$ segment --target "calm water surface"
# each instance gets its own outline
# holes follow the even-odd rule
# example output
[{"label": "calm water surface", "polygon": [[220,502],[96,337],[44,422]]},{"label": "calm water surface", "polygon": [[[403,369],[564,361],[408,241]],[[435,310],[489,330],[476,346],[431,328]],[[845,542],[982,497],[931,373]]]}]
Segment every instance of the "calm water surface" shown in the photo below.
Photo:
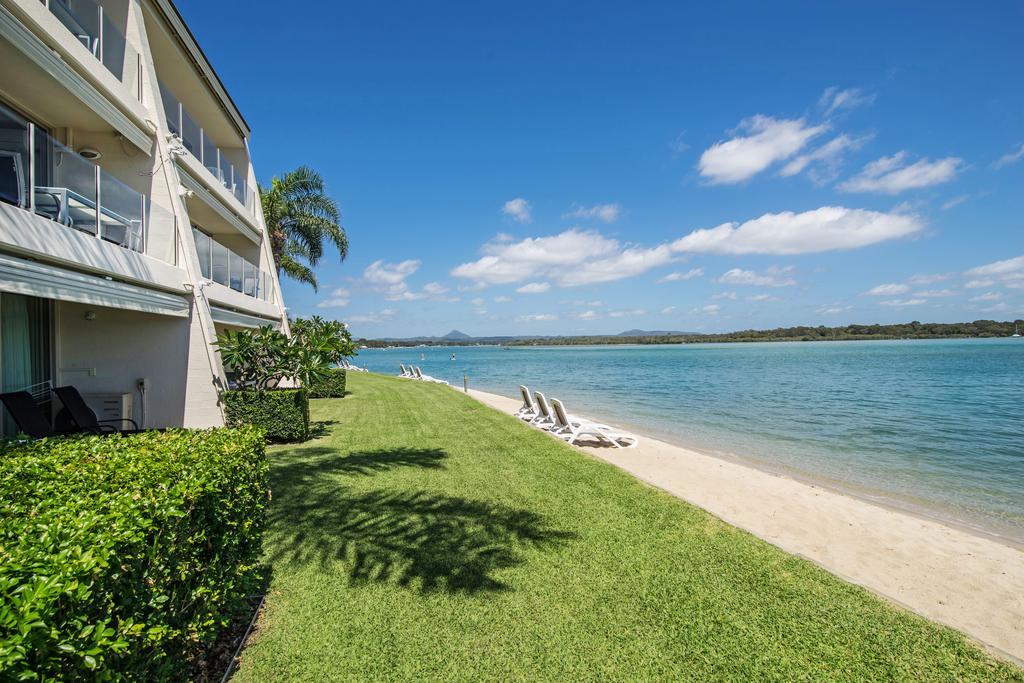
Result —
[{"label": "calm water surface", "polygon": [[807,478],[883,502],[949,520],[1024,542],[1024,339],[930,341],[713,344],[674,346],[562,347],[440,347],[362,351],[356,361],[374,371],[397,375],[399,362],[418,364],[425,373],[461,386],[466,374],[471,388],[517,397],[519,383],[562,399],[571,410],[706,452],[741,458],[759,466]]}]

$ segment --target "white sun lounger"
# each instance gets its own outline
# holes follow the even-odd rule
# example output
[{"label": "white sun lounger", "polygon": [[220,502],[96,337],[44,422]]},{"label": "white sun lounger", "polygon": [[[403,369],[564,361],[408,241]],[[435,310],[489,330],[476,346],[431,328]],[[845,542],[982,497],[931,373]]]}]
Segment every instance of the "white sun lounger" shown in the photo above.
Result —
[{"label": "white sun lounger", "polygon": [[523,400],[523,404],[519,410],[514,415],[528,422],[530,422],[538,416],[539,412],[536,404],[529,390],[526,386],[520,385],[519,387]]},{"label": "white sun lounger", "polygon": [[537,410],[537,416],[529,423],[544,429],[550,431],[556,428],[555,416],[551,407],[543,393],[538,391],[534,393]]},{"label": "white sun lounger", "polygon": [[416,366],[413,368],[416,378],[418,379],[430,382],[447,385],[450,384],[446,381],[434,378],[430,376],[423,374],[418,366]]},{"label": "white sun lounger", "polygon": [[[629,433],[616,430],[610,426],[569,416],[560,400],[552,398],[551,405],[555,415],[556,434],[574,446],[578,438],[593,438],[603,442],[610,442],[615,448],[632,447],[637,445],[638,441],[637,437]],[[619,442],[626,442],[624,446]]]},{"label": "white sun lounger", "polygon": [[411,370],[411,366],[408,370],[404,364],[400,363],[399,366],[401,371],[398,377],[411,378],[415,378],[414,374]]}]

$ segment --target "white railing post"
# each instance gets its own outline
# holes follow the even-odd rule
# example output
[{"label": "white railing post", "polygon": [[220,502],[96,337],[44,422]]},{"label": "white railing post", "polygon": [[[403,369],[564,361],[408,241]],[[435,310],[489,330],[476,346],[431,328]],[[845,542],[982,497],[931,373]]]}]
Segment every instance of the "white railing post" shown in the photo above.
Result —
[{"label": "white railing post", "polygon": [[98,165],[94,165],[94,193],[96,221],[96,237],[102,240],[102,230],[101,179],[101,170]]},{"label": "white railing post", "polygon": [[97,6],[98,26],[98,45],[96,53],[97,58],[103,63],[104,53],[104,30],[103,19],[104,17],[102,4]]},{"label": "white railing post", "polygon": [[137,250],[140,253],[145,253],[148,242],[148,237],[149,223],[146,208],[146,197],[144,194],[140,194],[141,213],[140,236],[139,234],[140,243]]},{"label": "white railing post", "polygon": [[199,145],[200,148],[198,157],[202,166],[206,166],[205,161],[205,134],[204,130],[201,126],[199,130],[200,134]]},{"label": "white railing post", "polygon": [[35,125],[29,122],[28,127],[29,155],[28,184],[28,207],[31,212],[35,214],[35,166],[36,162],[35,145]]}]

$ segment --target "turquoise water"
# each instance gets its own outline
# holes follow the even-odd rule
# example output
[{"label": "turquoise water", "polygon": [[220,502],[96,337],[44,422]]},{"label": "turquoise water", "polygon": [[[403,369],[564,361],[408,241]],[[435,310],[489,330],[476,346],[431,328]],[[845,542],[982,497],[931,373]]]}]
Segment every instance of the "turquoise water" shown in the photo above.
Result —
[{"label": "turquoise water", "polygon": [[739,458],[761,467],[805,478],[882,502],[1024,542],[1024,339],[923,341],[720,344],[673,346],[457,348],[441,347],[361,351],[355,362],[378,372],[397,375],[399,362],[414,362],[426,373],[461,387],[465,374],[471,388],[517,397],[519,383],[562,399],[571,410],[708,453]]}]

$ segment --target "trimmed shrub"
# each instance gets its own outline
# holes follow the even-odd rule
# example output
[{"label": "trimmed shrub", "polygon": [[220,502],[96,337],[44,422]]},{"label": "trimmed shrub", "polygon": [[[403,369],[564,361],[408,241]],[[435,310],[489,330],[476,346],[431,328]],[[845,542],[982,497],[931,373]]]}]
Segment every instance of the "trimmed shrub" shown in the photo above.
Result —
[{"label": "trimmed shrub", "polygon": [[339,368],[332,368],[319,377],[313,380],[308,387],[310,398],[341,398],[345,396],[346,386],[346,371]]},{"label": "trimmed shrub", "polygon": [[309,438],[309,393],[304,389],[280,389],[267,391],[247,390],[231,390],[223,392],[226,420],[229,427],[251,425],[263,429],[267,441],[275,443],[303,441]]},{"label": "trimmed shrub", "polygon": [[224,626],[246,608],[246,598],[258,584],[262,539],[269,496],[264,441],[259,430],[248,428],[79,437],[0,445],[0,678],[7,680],[184,679],[191,661],[209,645]]}]

